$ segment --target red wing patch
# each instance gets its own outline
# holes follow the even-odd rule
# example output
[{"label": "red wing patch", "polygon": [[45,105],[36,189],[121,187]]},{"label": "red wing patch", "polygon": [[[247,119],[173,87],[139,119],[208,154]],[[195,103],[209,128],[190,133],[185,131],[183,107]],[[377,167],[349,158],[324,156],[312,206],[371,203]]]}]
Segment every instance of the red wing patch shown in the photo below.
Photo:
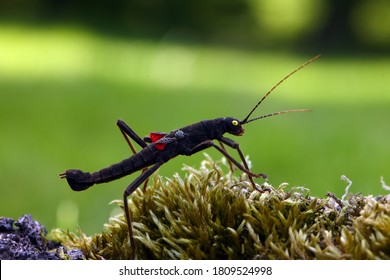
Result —
[{"label": "red wing patch", "polygon": [[155,146],[155,148],[159,150],[163,150],[167,144],[165,143],[157,143]]},{"label": "red wing patch", "polygon": [[[167,133],[157,132],[151,132],[150,135],[150,137],[152,141],[152,143],[154,143],[162,139],[166,134]],[[156,143],[155,148],[159,150],[163,150],[167,144],[162,141],[159,141],[162,143]]]},{"label": "red wing patch", "polygon": [[[152,143],[153,143],[159,140],[165,136],[166,134],[167,133],[156,132],[152,132],[150,133],[150,137],[152,141]],[[161,151],[163,148],[162,146]],[[158,146],[157,144],[156,147]]]}]

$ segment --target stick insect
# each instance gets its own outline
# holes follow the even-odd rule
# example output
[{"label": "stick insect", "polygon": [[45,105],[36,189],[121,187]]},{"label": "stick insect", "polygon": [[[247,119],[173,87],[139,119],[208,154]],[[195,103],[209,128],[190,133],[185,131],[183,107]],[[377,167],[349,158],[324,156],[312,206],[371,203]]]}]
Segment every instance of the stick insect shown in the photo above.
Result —
[{"label": "stick insect", "polygon": [[[238,143],[231,139],[224,136],[227,133],[235,136],[239,136],[243,135],[244,131],[243,125],[247,124],[256,120],[278,115],[294,112],[306,112],[311,110],[304,109],[281,111],[249,119],[261,103],[283,82],[292,75],[307,65],[319,58],[319,54],[302,65],[291,72],[281,80],[266,93],[247,115],[243,120],[231,117],[219,118],[208,120],[204,120],[167,133],[153,132],[148,136],[142,138],[134,131],[121,119],[117,121],[117,125],[134,154],[126,159],[101,170],[91,173],[75,169],[70,169],[60,174],[60,177],[66,179],[72,190],[77,191],[83,191],[96,184],[109,182],[120,178],[138,171],[143,171],[125,190],[123,194],[124,210],[128,228],[130,245],[132,250],[131,255],[133,260],[135,257],[135,243],[132,226],[131,213],[128,206],[128,198],[143,182],[145,188],[149,177],[161,166],[173,158],[179,155],[184,155],[189,156],[213,146],[217,150],[229,160],[230,164],[235,166],[243,172],[247,174],[253,188],[263,193],[263,190],[257,187],[253,179],[261,177],[265,179],[268,177],[264,174],[256,174],[251,171]],[[237,151],[242,163],[233,158],[224,147],[224,144]],[[139,145],[142,149],[137,153],[130,140],[131,139]],[[213,140],[219,141],[220,145],[217,145]]]}]

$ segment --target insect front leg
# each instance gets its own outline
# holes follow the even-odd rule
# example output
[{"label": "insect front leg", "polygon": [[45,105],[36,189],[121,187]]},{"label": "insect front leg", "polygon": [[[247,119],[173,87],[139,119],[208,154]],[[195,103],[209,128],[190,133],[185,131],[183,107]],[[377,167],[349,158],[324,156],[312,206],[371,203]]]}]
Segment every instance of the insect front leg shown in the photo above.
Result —
[{"label": "insect front leg", "polygon": [[[231,173],[233,173],[235,170],[234,166],[231,161],[228,160],[228,162]],[[227,152],[225,147],[222,141],[219,141],[219,143],[222,149],[226,152]]]},{"label": "insect front leg", "polygon": [[[263,177],[266,175],[262,174],[256,174],[252,172],[247,168],[245,167],[231,156],[228,152],[217,145],[211,140],[207,140],[199,144],[192,149],[190,154],[193,154],[209,147],[214,147],[220,152],[229,160],[242,171],[248,174],[249,176],[257,178],[259,177]],[[255,184],[254,183],[254,188],[258,189]]]},{"label": "insect front leg", "polygon": [[124,208],[127,224],[128,225],[129,237],[131,248],[131,259],[135,259],[135,255],[136,251],[134,236],[132,226],[132,217],[131,212],[128,206],[128,196],[130,196],[143,182],[147,181],[150,176],[163,164],[161,163],[156,163],[156,164],[148,169],[147,169],[139,176],[125,189],[124,194],[123,200],[124,204]]},{"label": "insect front leg", "polygon": [[[230,147],[236,150],[237,150],[238,153],[245,167],[245,168],[249,170],[249,167],[244,155],[242,152],[238,143],[231,139],[230,138],[222,137],[220,140],[220,142],[224,143]],[[258,174],[265,179],[267,179],[268,178],[266,174]]]},{"label": "insect front leg", "polygon": [[[244,155],[241,150],[238,143],[233,140],[228,138],[222,137],[220,140],[220,142],[224,143],[230,147],[236,150],[237,150],[238,153],[246,169],[249,170],[249,167]],[[253,180],[252,175],[251,177],[248,173],[249,179],[254,187],[256,189],[260,191],[256,186],[254,181]],[[259,176],[264,177],[262,178],[267,179],[267,175],[263,174],[259,174]]]}]

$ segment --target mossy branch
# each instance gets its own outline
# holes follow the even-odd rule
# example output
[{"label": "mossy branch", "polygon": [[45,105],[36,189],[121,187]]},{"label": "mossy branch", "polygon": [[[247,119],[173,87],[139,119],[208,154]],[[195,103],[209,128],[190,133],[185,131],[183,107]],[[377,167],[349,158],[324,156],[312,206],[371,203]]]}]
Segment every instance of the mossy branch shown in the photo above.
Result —
[{"label": "mossy branch", "polygon": [[[198,169],[184,167],[186,174],[183,178],[176,174],[172,179],[165,179],[156,175],[151,186],[144,193],[140,188],[131,197],[130,206],[133,218],[133,224],[137,246],[136,255],[138,259],[390,259],[390,196],[377,197],[357,195],[347,195],[341,200],[331,194],[324,198],[312,197],[301,188],[287,188],[286,183],[276,188],[266,184],[272,191],[263,193],[253,190],[245,175],[240,178],[233,176],[228,170],[224,161],[215,162],[207,158]],[[125,215],[121,215],[111,218],[105,226],[106,230],[101,234],[90,237],[81,232],[77,234],[54,230],[51,235],[68,247],[82,249],[87,259],[130,259],[131,249],[129,243]],[[113,201],[123,209],[122,201]]]}]

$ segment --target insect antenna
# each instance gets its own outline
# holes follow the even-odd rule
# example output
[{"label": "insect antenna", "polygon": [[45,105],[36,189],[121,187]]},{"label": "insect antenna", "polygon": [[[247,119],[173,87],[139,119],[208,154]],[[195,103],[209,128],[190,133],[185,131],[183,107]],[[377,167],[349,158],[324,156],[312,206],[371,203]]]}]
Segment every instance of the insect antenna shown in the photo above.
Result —
[{"label": "insect antenna", "polygon": [[306,112],[313,111],[310,109],[297,109],[293,110],[289,110],[276,112],[261,116],[251,119],[246,121],[245,124],[256,120],[261,119],[278,115],[280,115],[288,113],[297,112]]},{"label": "insect antenna", "polygon": [[318,59],[321,55],[317,55],[294,70],[282,79],[269,90],[260,100],[249,113],[241,123],[241,124],[245,124],[252,121],[263,118],[287,113],[292,112],[300,112],[311,111],[309,110],[291,110],[273,113],[271,114],[248,120],[249,118],[252,114],[258,107],[275,89],[287,79],[295,73],[306,66],[307,65],[313,62]]}]

